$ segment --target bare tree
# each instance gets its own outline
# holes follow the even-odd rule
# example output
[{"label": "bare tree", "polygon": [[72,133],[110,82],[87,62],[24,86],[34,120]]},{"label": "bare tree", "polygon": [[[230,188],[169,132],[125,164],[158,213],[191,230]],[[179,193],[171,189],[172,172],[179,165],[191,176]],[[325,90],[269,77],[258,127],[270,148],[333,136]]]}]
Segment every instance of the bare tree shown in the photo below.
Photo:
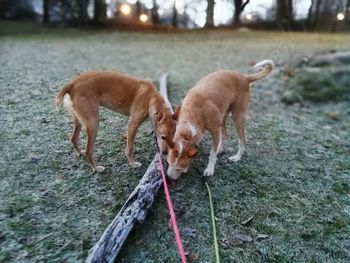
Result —
[{"label": "bare tree", "polygon": [[155,24],[159,24],[160,20],[159,22],[159,16],[158,11],[159,7],[156,0],[153,0],[153,6],[151,11],[152,19],[152,23]]},{"label": "bare tree", "polygon": [[43,0],[43,23],[49,23],[50,19],[49,18],[49,0]]},{"label": "bare tree", "polygon": [[174,27],[178,27],[178,16],[176,6],[176,0],[174,0],[173,11],[172,24]]},{"label": "bare tree", "polygon": [[311,3],[308,15],[308,19],[309,23],[311,26],[315,26],[318,22],[319,18],[320,8],[321,0],[312,0]]},{"label": "bare tree", "polygon": [[293,1],[291,0],[277,0],[276,3],[276,20],[279,22],[283,22],[281,21],[288,19],[286,20],[291,21],[293,18]]},{"label": "bare tree", "polygon": [[242,12],[243,12],[245,7],[249,4],[250,0],[246,0],[245,2],[242,0],[234,0],[234,5],[235,7],[233,21],[233,25],[239,25],[241,23],[240,16]]},{"label": "bare tree", "polygon": [[[100,19],[106,18],[106,5],[105,0],[94,0],[94,8],[93,19],[95,24],[97,24],[102,20]],[[90,0],[79,0],[82,1],[87,2]]]},{"label": "bare tree", "polygon": [[311,6],[309,10],[309,17],[308,15],[309,24],[313,27],[326,29],[330,26],[333,28],[336,26],[336,14],[339,12],[344,12],[345,7],[345,17],[349,16],[350,0],[336,0],[338,1],[330,0],[313,0]]},{"label": "bare tree", "polygon": [[346,9],[345,14],[347,24],[348,23],[350,23],[350,0],[347,0]]},{"label": "bare tree", "polygon": [[294,15],[293,12],[293,0],[276,0],[276,22],[281,25],[283,26],[284,31],[289,31],[290,25],[290,24],[293,20]]},{"label": "bare tree", "polygon": [[34,4],[32,0],[0,0],[0,18],[21,19],[35,19],[36,13],[35,15]]},{"label": "bare tree", "polygon": [[214,27],[214,12],[215,0],[207,0],[207,13],[206,22],[205,26],[208,27]]}]

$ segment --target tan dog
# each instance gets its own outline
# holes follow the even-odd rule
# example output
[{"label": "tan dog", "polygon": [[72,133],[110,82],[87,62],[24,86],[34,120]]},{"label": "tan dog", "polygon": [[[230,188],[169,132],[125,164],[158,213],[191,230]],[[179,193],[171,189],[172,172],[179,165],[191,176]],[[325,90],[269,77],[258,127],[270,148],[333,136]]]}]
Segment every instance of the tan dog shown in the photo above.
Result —
[{"label": "tan dog", "polygon": [[180,175],[188,170],[192,159],[197,153],[197,146],[202,139],[205,132],[208,131],[212,137],[213,143],[207,167],[204,172],[204,176],[209,176],[213,175],[218,153],[223,150],[223,137],[227,137],[226,120],[229,114],[231,114],[239,139],[239,149],[236,155],[228,159],[235,162],[240,160],[245,149],[245,136],[244,131],[245,119],[249,104],[250,94],[250,83],[263,78],[269,74],[273,67],[273,62],[269,60],[264,60],[253,67],[263,69],[259,72],[251,75],[244,75],[233,71],[225,70],[218,71],[210,74],[201,79],[193,88],[189,90],[183,102],[178,120],[178,125],[174,137],[174,141],[168,139],[167,142],[171,149],[168,154],[168,159],[169,167],[167,173],[171,179],[177,180]]},{"label": "tan dog", "polygon": [[137,167],[142,164],[135,161],[133,155],[133,146],[137,130],[141,123],[149,117],[152,121],[155,128],[157,137],[162,151],[166,151],[167,144],[163,140],[172,138],[176,127],[175,119],[177,118],[178,113],[172,115],[171,110],[167,108],[164,99],[150,82],[149,82],[113,72],[102,71],[98,72],[90,72],[81,74],[65,86],[58,94],[56,98],[56,106],[59,111],[65,95],[67,100],[65,100],[73,119],[73,131],[70,140],[79,156],[82,154],[78,145],[79,134],[82,127],[86,130],[87,136],[87,141],[84,153],[92,167],[94,171],[101,172],[104,170],[104,166],[97,166],[93,157],[93,148],[96,138],[99,122],[99,106],[103,106],[124,115],[130,116],[128,124],[127,144],[125,153],[130,165]]}]

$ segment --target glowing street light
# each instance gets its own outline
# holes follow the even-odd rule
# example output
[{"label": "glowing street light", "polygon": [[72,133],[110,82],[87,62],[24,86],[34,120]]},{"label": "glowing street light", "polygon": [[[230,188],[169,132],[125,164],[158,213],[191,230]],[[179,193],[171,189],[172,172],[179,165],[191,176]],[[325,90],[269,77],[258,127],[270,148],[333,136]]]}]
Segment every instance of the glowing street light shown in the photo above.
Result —
[{"label": "glowing street light", "polygon": [[148,21],[148,16],[145,14],[141,14],[139,18],[141,22],[145,23],[146,22]]},{"label": "glowing street light", "polygon": [[127,4],[122,4],[120,8],[120,10],[122,14],[127,16],[131,13],[131,9],[129,5]]},{"label": "glowing street light", "polygon": [[253,19],[253,15],[250,13],[249,13],[244,17],[248,20],[251,21]]},{"label": "glowing street light", "polygon": [[338,13],[337,16],[337,20],[340,21],[344,20],[345,16],[343,13]]}]

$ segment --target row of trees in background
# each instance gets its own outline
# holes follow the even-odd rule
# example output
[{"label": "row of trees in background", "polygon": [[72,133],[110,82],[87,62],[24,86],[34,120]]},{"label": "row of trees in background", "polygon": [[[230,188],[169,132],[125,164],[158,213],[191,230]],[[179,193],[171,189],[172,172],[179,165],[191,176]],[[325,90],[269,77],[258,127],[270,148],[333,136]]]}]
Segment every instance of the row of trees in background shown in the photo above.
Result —
[{"label": "row of trees in background", "polygon": [[[350,24],[350,0],[311,0],[311,4],[309,10],[307,19],[302,22],[305,22],[304,26],[308,26],[310,28],[321,28],[335,23],[337,13],[343,13],[347,23]],[[278,24],[283,26],[285,30],[288,30],[289,26],[295,22],[294,0],[275,0],[275,22]],[[233,0],[234,6],[234,11],[232,23],[233,26],[237,26],[241,25],[241,15],[245,8],[250,2],[250,0]],[[213,20],[215,0],[208,0],[206,26],[210,28],[214,26]]]},{"label": "row of trees in background", "polygon": [[[34,11],[34,4],[42,1],[42,22],[49,23],[53,21],[60,21],[65,23],[72,22],[76,25],[86,25],[90,23],[98,24],[102,21],[106,19],[107,5],[105,0],[9,0],[0,0],[0,18],[18,18],[22,17],[31,19],[37,16]],[[334,23],[338,12],[343,12],[348,23],[350,22],[350,0],[312,0],[307,19],[303,19],[303,25],[309,28],[319,28],[326,27]],[[274,14],[268,23],[276,25],[280,28],[287,30],[292,26],[301,22],[295,20],[294,3],[297,0],[275,0],[275,4],[272,11]],[[153,0],[153,7],[149,11],[153,24],[160,24],[164,22],[170,22],[175,28],[180,24],[185,27],[190,18],[186,13],[182,14],[178,14],[176,7],[176,0],[174,0],[173,9],[171,17],[163,18],[159,17],[159,6],[161,1]],[[187,1],[185,8],[194,8],[200,2],[207,1],[207,6],[205,27],[214,27],[214,11],[215,5],[218,0],[194,0],[192,1]],[[234,7],[232,15],[232,26],[238,26],[242,25],[241,18],[242,13],[251,1],[249,0],[231,0]],[[138,0],[135,4],[136,14],[137,17],[147,8]],[[88,9],[92,5],[93,15],[91,19],[89,16]],[[257,21],[262,25],[265,21]]]},{"label": "row of trees in background", "polygon": [[[309,27],[313,28],[322,27],[334,23],[337,13],[344,13],[345,18],[346,22],[350,23],[350,0],[311,0],[311,4],[309,9],[308,16],[305,22],[307,23]],[[275,22],[285,25],[292,24],[295,20],[294,1],[292,0],[275,0]],[[232,23],[233,26],[239,26],[241,23],[241,15],[245,8],[250,2],[250,0],[233,0],[234,8]],[[207,8],[207,12],[206,27],[214,27],[214,14],[215,0],[207,0],[208,3]]]},{"label": "row of trees in background", "polygon": [[[65,19],[74,20],[80,25],[87,25],[89,21],[88,8],[91,0],[77,0],[73,1],[67,0],[42,0],[43,2],[42,7],[43,5],[43,23],[50,23],[50,19],[51,15]],[[93,23],[98,24],[100,20],[106,18],[106,8],[107,6],[105,0],[93,0]]]},{"label": "row of trees in background", "polygon": [[344,13],[345,18],[348,23],[350,22],[350,0],[340,0],[336,1],[326,0],[313,0],[310,7],[308,16],[308,20],[312,26],[324,26],[332,22],[336,19],[334,14],[340,13]]},{"label": "row of trees in background", "polygon": [[73,25],[86,25],[90,22],[90,18],[88,14],[88,8],[91,3],[93,4],[93,22],[97,23],[106,17],[106,8],[107,6],[105,0],[0,0],[0,19],[34,19],[38,17],[35,11],[35,5],[42,5],[42,19],[43,23],[50,23],[52,20],[64,23],[73,23]]}]

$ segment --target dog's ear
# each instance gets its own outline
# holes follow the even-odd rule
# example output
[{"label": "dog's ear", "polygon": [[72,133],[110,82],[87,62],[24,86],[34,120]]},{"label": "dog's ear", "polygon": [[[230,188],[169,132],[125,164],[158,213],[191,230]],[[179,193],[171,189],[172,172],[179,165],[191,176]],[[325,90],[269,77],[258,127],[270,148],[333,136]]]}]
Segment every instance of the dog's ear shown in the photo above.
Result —
[{"label": "dog's ear", "polygon": [[187,153],[188,157],[190,157],[191,158],[196,156],[198,152],[199,151],[195,148],[197,147],[191,147]]},{"label": "dog's ear", "polygon": [[164,138],[169,147],[172,149],[175,147],[175,144],[172,139],[167,136],[164,137],[166,138]]},{"label": "dog's ear", "polygon": [[156,114],[156,121],[159,122],[164,118],[165,118],[165,114],[164,109],[159,110]]},{"label": "dog's ear", "polygon": [[182,106],[177,106],[173,115],[172,116],[173,120],[177,121],[180,113],[181,107]]},{"label": "dog's ear", "polygon": [[184,130],[186,131],[181,131],[181,134],[182,138],[186,140],[187,141],[191,141],[192,137],[192,135],[190,131],[188,130]]}]

